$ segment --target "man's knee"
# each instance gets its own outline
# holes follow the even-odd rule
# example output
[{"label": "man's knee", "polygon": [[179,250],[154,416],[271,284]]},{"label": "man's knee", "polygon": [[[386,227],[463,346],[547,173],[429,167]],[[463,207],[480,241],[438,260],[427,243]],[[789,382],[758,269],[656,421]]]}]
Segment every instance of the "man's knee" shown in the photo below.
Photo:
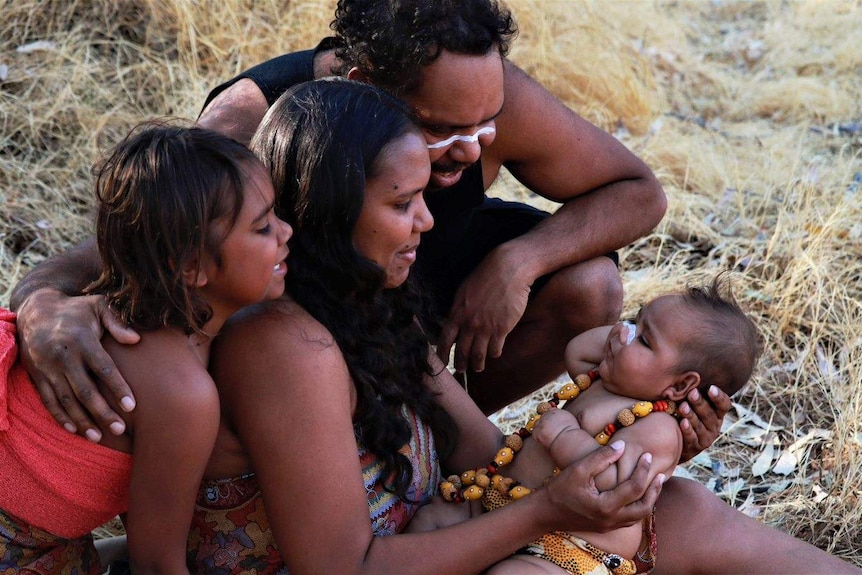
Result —
[{"label": "man's knee", "polygon": [[603,256],[598,258],[567,267],[554,274],[543,291],[547,291],[545,299],[546,303],[556,316],[579,331],[616,322],[622,310],[623,292],[622,282],[616,264],[609,258]]}]

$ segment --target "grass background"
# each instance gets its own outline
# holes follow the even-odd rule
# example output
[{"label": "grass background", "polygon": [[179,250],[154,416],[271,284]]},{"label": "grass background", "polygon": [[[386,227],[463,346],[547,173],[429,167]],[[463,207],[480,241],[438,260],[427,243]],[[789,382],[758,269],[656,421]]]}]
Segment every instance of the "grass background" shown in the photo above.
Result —
[{"label": "grass background", "polygon": [[[735,294],[756,318],[766,338],[766,351],[755,376],[726,420],[726,432],[713,448],[679,471],[702,481],[739,509],[862,566],[862,321],[862,194],[862,4],[857,1],[726,1],[701,2],[512,0],[509,4],[521,28],[510,57],[583,116],[617,136],[653,168],[669,194],[669,213],[653,233],[621,251],[627,314],[658,293],[702,280],[725,268],[736,269]],[[7,305],[11,288],[31,267],[89,235],[92,224],[91,163],[139,120],[168,114],[194,119],[209,88],[245,68],[286,51],[311,47],[327,32],[335,4],[330,1],[5,0],[0,3],[0,294],[0,304]],[[491,193],[555,209],[504,176]],[[496,415],[501,426],[516,425],[526,410],[522,402]]]}]

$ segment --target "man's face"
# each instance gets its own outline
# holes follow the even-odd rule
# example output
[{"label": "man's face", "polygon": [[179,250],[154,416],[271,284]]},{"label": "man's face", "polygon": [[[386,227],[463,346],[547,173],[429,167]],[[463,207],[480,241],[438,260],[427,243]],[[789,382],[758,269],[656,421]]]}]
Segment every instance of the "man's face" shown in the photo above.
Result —
[{"label": "man's face", "polygon": [[430,65],[423,69],[421,86],[402,97],[412,108],[419,120],[427,143],[431,145],[438,144],[454,136],[466,136],[449,143],[429,150],[432,171],[428,188],[435,189],[452,186],[459,181],[463,170],[480,159],[482,148],[491,144],[496,136],[495,120],[503,108],[503,63],[501,57],[495,48],[483,56],[464,55],[445,51]]}]

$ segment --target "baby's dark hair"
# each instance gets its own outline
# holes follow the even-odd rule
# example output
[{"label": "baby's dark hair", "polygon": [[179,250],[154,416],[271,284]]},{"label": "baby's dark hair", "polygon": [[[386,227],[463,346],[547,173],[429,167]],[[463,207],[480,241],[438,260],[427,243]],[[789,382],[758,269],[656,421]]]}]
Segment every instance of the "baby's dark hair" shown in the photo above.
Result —
[{"label": "baby's dark hair", "polygon": [[212,315],[210,306],[185,279],[182,272],[191,267],[197,270],[206,253],[219,264],[219,245],[235,223],[243,203],[243,187],[250,177],[251,166],[260,164],[251,151],[238,142],[210,130],[172,125],[167,120],[139,124],[105,157],[94,165],[95,191],[98,202],[96,237],[102,264],[100,277],[87,288],[86,292],[104,294],[111,308],[129,325],[141,329],[154,329],[166,326],[178,326],[188,333],[199,332]]},{"label": "baby's dark hair", "polygon": [[351,67],[357,67],[377,86],[399,96],[418,88],[421,68],[434,62],[443,50],[465,55],[484,56],[494,48],[504,57],[517,30],[510,12],[493,0],[338,0],[335,19],[330,26],[336,33],[336,54],[342,63],[340,74],[344,76]]},{"label": "baby's dark hair", "polygon": [[681,363],[685,368],[679,371],[697,371],[701,377],[700,392],[705,395],[710,385],[714,385],[730,396],[739,391],[750,378],[761,352],[761,336],[755,323],[738,305],[731,291],[727,273],[721,273],[714,278],[711,283],[703,286],[688,286],[681,296],[685,305],[698,316],[698,329],[693,331],[683,351]]}]

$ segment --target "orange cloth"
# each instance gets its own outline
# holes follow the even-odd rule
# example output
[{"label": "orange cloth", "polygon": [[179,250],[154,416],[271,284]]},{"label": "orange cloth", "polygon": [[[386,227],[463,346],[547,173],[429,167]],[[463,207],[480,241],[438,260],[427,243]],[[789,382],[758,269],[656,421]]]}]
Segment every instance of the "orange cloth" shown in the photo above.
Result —
[{"label": "orange cloth", "polygon": [[127,509],[132,456],[110,449],[68,432],[56,423],[42,404],[34,386],[17,358],[15,314],[0,308],[0,508],[31,525],[65,538],[81,537]]}]

